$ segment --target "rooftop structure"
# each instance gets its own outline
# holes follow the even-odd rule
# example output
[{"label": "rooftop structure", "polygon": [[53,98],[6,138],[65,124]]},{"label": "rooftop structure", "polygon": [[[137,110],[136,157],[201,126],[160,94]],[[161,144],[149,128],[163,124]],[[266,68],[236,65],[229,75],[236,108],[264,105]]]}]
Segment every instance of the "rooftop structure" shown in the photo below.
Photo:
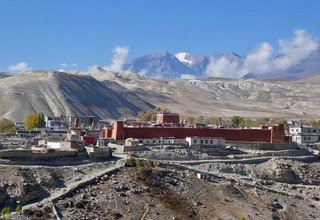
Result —
[{"label": "rooftop structure", "polygon": [[174,113],[162,112],[163,113],[158,113],[157,116],[156,124],[164,124],[168,123],[179,124],[180,122],[179,114]]}]

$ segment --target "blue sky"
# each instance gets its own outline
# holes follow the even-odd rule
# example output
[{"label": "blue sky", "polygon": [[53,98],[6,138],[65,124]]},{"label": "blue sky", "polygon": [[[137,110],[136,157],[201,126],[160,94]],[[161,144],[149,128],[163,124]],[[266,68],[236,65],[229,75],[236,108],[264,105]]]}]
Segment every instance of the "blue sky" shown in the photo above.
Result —
[{"label": "blue sky", "polygon": [[[117,46],[126,46],[130,48],[128,60],[151,52],[162,51],[176,52],[185,51],[197,54],[206,54],[224,52],[235,52],[241,55],[246,55],[262,42],[266,41],[276,47],[279,39],[287,39],[291,37],[294,29],[303,29],[315,37],[320,37],[320,2],[316,0],[222,0],[163,0],[159,1],[143,0],[64,0],[0,0],[0,71],[8,71],[8,66],[23,62],[33,69],[58,69],[63,68],[87,70],[89,66],[96,64],[103,66],[110,65],[112,56],[112,49]],[[63,63],[67,63],[67,68],[59,65]]]}]

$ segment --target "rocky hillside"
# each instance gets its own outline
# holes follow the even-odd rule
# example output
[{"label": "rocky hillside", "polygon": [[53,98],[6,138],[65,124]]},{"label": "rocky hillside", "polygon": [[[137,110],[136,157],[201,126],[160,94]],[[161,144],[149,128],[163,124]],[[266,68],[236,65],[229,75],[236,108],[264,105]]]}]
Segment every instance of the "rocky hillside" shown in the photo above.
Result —
[{"label": "rocky hillside", "polygon": [[131,102],[120,93],[115,92],[105,84],[87,75],[85,76],[53,71],[29,71],[22,74],[16,75],[11,77],[0,79],[0,101],[1,105],[0,110],[0,115],[16,121],[21,120],[31,112],[37,111],[41,111],[48,115],[97,115],[106,118],[118,118],[124,116],[135,116],[139,111],[151,108],[153,105],[135,96],[136,102]]},{"label": "rocky hillside", "polygon": [[282,80],[234,79],[213,78],[199,79],[182,79],[171,81],[152,79],[129,72],[117,72],[107,71],[100,67],[95,67],[87,72],[78,71],[69,73],[46,71],[29,71],[22,74],[0,79],[0,91],[2,95],[0,99],[0,115],[15,120],[21,120],[29,113],[35,111],[41,111],[48,115],[58,115],[62,114],[73,115],[98,115],[104,118],[134,117],[139,111],[149,109],[155,106],[160,106],[185,116],[191,115],[195,116],[202,115],[208,117],[231,117],[235,115],[246,117],[279,117],[313,119],[319,119],[320,96],[319,76],[296,81]]},{"label": "rocky hillside", "polygon": [[281,80],[238,79],[209,78],[203,79],[183,79],[171,81],[165,81],[146,78],[129,72],[117,73],[106,71],[101,68],[96,68],[84,74],[89,74],[113,88],[133,93],[156,106],[161,106],[177,112],[183,115],[200,115],[216,117],[230,117],[237,115],[248,117],[276,117],[299,118],[318,118],[320,114],[316,112],[320,105],[320,99],[318,96],[320,89],[318,77],[309,78],[297,81]]}]

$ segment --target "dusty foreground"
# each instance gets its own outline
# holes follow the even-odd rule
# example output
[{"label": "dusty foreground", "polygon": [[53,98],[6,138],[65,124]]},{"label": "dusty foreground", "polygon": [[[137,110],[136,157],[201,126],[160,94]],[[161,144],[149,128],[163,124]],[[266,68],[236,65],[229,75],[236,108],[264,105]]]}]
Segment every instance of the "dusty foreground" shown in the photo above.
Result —
[{"label": "dusty foreground", "polygon": [[[22,214],[11,216],[11,219],[56,219],[56,214],[62,219],[167,219],[238,219],[242,217],[249,219],[319,219],[320,213],[320,195],[319,190],[316,186],[281,183],[284,190],[279,190],[272,189],[274,183],[270,183],[267,187],[249,181],[249,184],[232,177],[225,178],[218,175],[208,174],[205,179],[198,179],[192,167],[188,169],[179,166],[162,164],[151,168],[145,164],[143,170],[135,167],[122,167],[112,174],[105,175],[93,182],[80,188],[53,202],[45,203],[40,206],[22,210]],[[319,163],[315,163],[318,167],[314,170],[320,170]],[[55,207],[55,214],[52,207]]]}]

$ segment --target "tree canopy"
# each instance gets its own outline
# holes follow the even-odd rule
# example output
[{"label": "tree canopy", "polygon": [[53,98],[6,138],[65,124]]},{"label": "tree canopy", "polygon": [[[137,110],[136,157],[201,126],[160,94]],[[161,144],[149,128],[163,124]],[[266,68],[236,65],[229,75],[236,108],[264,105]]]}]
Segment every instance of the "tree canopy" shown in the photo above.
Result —
[{"label": "tree canopy", "polygon": [[16,132],[16,128],[13,122],[5,118],[1,118],[0,121],[0,133],[7,133],[11,134]]},{"label": "tree canopy", "polygon": [[45,127],[44,115],[41,111],[40,113],[32,113],[28,115],[25,119],[24,123],[25,127],[25,129],[29,131],[35,128]]},{"label": "tree canopy", "polygon": [[138,113],[137,118],[141,121],[156,121],[157,116],[157,112],[158,113],[162,111],[164,111],[164,109],[159,108],[161,107],[157,107],[155,108],[144,112],[142,111]]}]

